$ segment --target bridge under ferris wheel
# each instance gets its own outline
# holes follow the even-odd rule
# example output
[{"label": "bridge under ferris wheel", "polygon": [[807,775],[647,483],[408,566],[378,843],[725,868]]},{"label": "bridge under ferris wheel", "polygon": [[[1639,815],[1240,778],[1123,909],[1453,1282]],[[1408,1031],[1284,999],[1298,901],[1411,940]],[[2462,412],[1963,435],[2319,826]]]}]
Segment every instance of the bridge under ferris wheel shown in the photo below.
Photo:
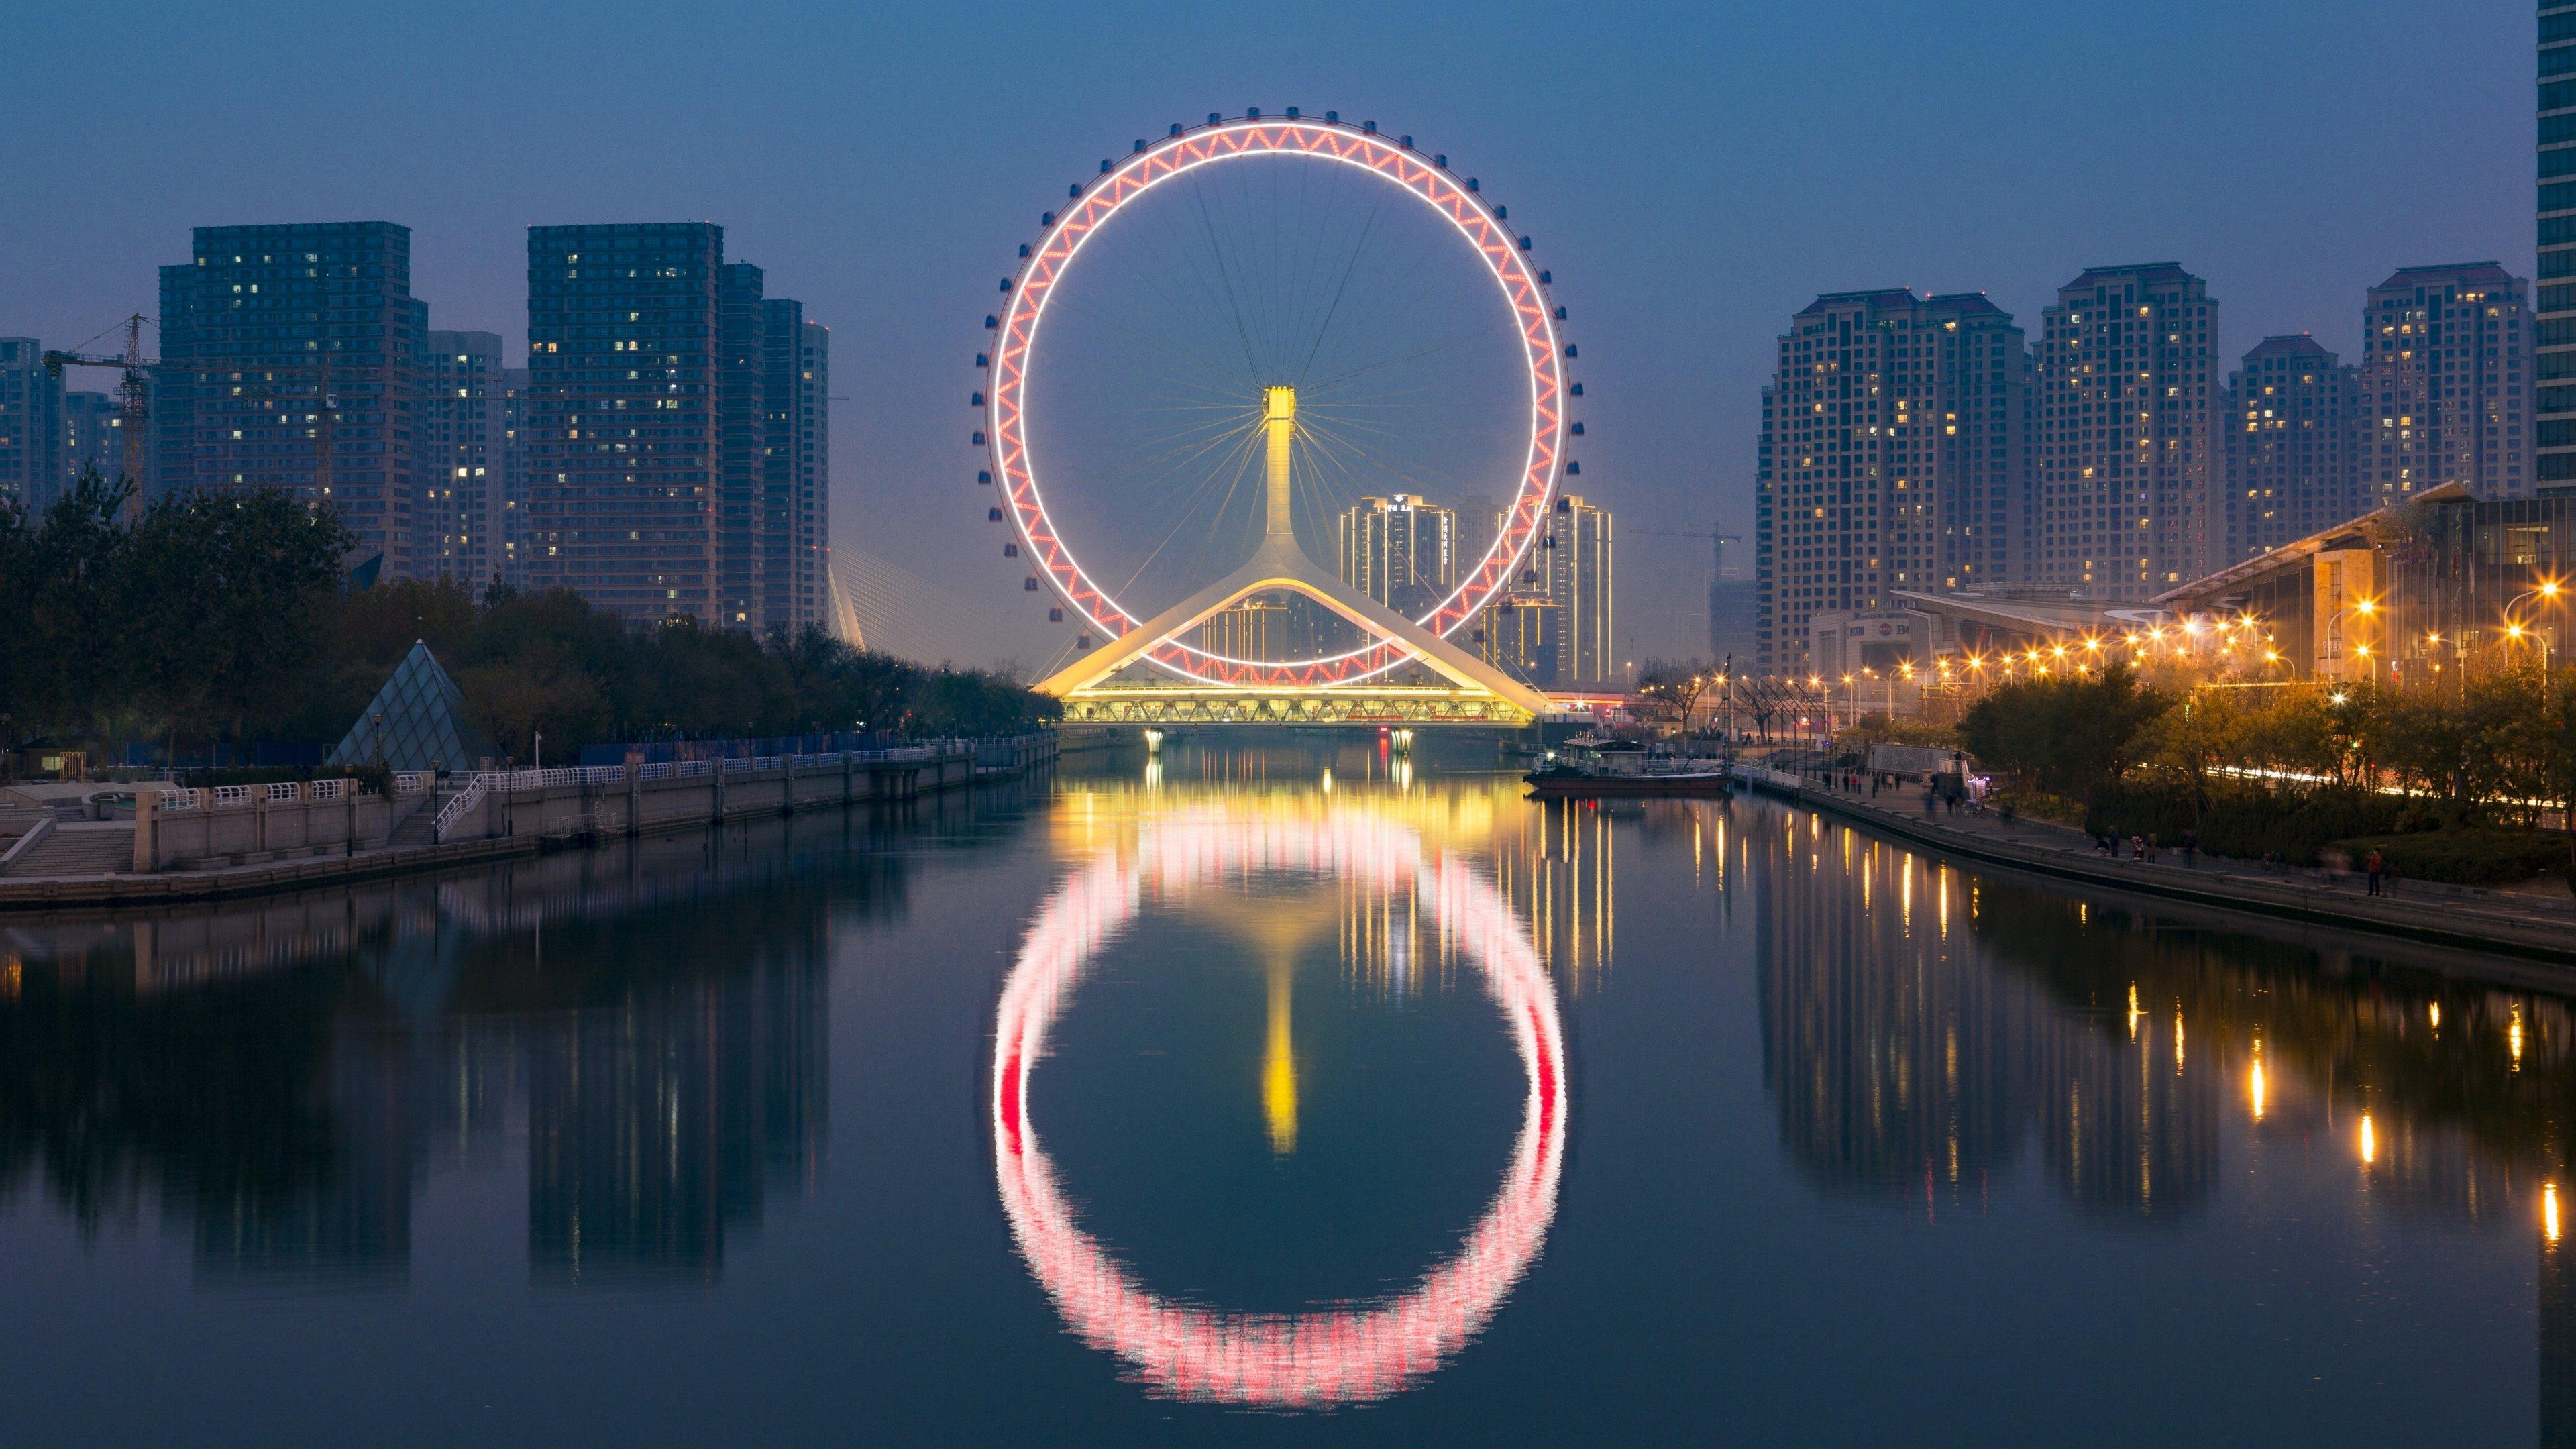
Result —
[{"label": "bridge under ferris wheel", "polygon": [[[1400,138],[1291,110],[1283,117],[1208,118],[1207,127],[1180,127],[1075,188],[1015,277],[1003,281],[1009,304],[985,325],[997,334],[989,402],[993,468],[981,481],[1001,483],[1006,517],[1034,566],[1027,587],[1050,586],[1061,603],[1050,619],[1074,615],[1082,655],[1033,687],[1060,700],[1066,722],[1162,726],[1249,724],[1522,727],[1565,706],[1450,639],[1501,601],[1543,533],[1560,472],[1568,473],[1566,398],[1583,390],[1567,383],[1556,321],[1563,317],[1528,258],[1531,242],[1502,225],[1508,213],[1479,194],[1478,184]],[[1075,559],[1039,490],[1029,427],[1029,381],[1048,304],[1082,252],[1128,204],[1174,181],[1194,185],[1252,158],[1295,158],[1379,196],[1401,195],[1428,208],[1431,232],[1463,242],[1481,267],[1450,274],[1502,302],[1491,335],[1508,338],[1515,424],[1482,435],[1508,446],[1515,483],[1497,513],[1493,542],[1420,617],[1409,617],[1311,557],[1296,537],[1291,461],[1337,433],[1301,419],[1297,366],[1263,365],[1246,339],[1247,372],[1217,389],[1217,408],[1240,420],[1238,437],[1264,451],[1258,542],[1242,565],[1149,617],[1128,611]],[[1268,610],[1296,610],[1317,639],[1357,637],[1356,648],[1329,642],[1302,659],[1230,643],[1227,625]]]},{"label": "bridge under ferris wheel", "polygon": [[[1347,585],[1315,564],[1294,537],[1290,479],[1296,389],[1278,384],[1264,389],[1262,424],[1266,434],[1264,533],[1252,557],[1236,570],[1035,686],[1062,700],[1067,722],[1152,724],[1400,724],[1525,725],[1556,706],[1544,695]],[[1309,598],[1373,639],[1401,651],[1402,663],[1374,679],[1352,684],[1302,685],[1287,680],[1228,684],[1168,678],[1117,682],[1116,677],[1146,666],[1149,651],[1255,596],[1276,592]],[[1429,676],[1421,682],[1395,682],[1406,673]]]}]

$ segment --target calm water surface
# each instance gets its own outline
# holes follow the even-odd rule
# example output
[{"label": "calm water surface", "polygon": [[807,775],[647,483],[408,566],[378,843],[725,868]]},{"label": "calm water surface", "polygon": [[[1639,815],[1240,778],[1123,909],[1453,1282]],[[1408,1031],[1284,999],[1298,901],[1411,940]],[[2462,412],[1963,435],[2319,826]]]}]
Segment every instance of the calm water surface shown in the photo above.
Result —
[{"label": "calm water surface", "polygon": [[105,922],[0,921],[0,1431],[6,1443],[1874,1442],[2566,1442],[2576,1434],[2576,1238],[2560,1244],[2576,1025],[2565,998],[2445,971],[2459,962],[1984,879],[1760,801],[1534,806],[1484,758],[1389,760],[1363,744],[1175,745],[1165,755],[1073,767],[1053,783],[878,819],[813,817],[384,888]]}]

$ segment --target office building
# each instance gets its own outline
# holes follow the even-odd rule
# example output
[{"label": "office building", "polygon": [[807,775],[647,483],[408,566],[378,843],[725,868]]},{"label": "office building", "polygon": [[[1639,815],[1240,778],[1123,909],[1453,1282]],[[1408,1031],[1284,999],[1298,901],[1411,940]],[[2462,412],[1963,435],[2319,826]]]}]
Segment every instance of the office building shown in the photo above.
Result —
[{"label": "office building", "polygon": [[506,560],[501,541],[508,433],[501,337],[483,331],[431,331],[426,334],[420,424],[420,484],[415,504],[417,574],[424,578],[453,578],[479,595],[503,572]]},{"label": "office building", "polygon": [[2369,508],[2400,502],[2448,482],[2489,498],[2527,496],[2533,488],[2531,339],[2527,284],[2493,262],[2402,268],[2368,293],[2363,317],[2362,398],[2367,428],[2358,462]]},{"label": "office building", "polygon": [[113,394],[94,392],[65,392],[62,405],[63,479],[66,487],[91,470],[111,481],[118,477],[123,467],[123,428],[117,399]]},{"label": "office building", "polygon": [[421,366],[427,309],[409,294],[409,230],[386,221],[196,228],[190,263],[161,268],[161,354],[154,401],[155,491],[275,487],[334,508],[364,551],[382,556],[384,578],[416,577],[422,562],[414,518]]},{"label": "office building", "polygon": [[2226,561],[2231,563],[2277,548],[2376,506],[2365,504],[2355,455],[2361,414],[2359,372],[2305,334],[2267,338],[2244,356],[2242,369],[2230,376],[2224,414],[2224,497],[2222,510]]},{"label": "office building", "polygon": [[2013,575],[2026,478],[2030,369],[2022,330],[1980,293],[1922,297],[1902,288],[1820,295],[1779,339],[1776,377],[1764,396],[1764,427],[1757,460],[1754,604],[1755,666],[1765,672],[1805,672],[1809,621],[1818,612],[1882,609],[1891,590],[1966,589],[2004,582]]},{"label": "office building", "polygon": [[2537,261],[2535,443],[2535,475],[2539,488],[2576,488],[2576,3],[2542,0],[2537,11]]},{"label": "office building", "polygon": [[64,477],[63,387],[60,378],[43,367],[41,342],[33,338],[0,338],[0,500],[30,515],[50,506]]},{"label": "office building", "polygon": [[2206,573],[2224,544],[2223,524],[2213,508],[2217,455],[2218,382],[2215,355],[2219,309],[2202,280],[2173,263],[2091,268],[2060,289],[2056,304],[2046,309],[2036,367],[2034,532],[2027,539],[2030,580],[2088,598],[2138,600]]},{"label": "office building", "polygon": [[2482,499],[2465,486],[2450,483],[2416,494],[2408,507],[2377,508],[2165,593],[2155,601],[2173,615],[2256,615],[2293,676],[2429,686],[2458,679],[2462,672],[2562,661],[2569,641],[2566,601],[2544,593],[2543,585],[2576,569],[2576,488],[2515,499]]},{"label": "office building", "polygon": [[1419,618],[1434,609],[1457,585],[1461,558],[1457,514],[1414,495],[1397,494],[1390,498],[1366,496],[1340,516],[1337,549],[1338,573],[1343,582],[1407,618]]},{"label": "office building", "polygon": [[524,440],[530,473],[526,568],[532,587],[567,587],[635,626],[681,617],[720,627],[721,539],[717,495],[721,438],[722,229],[710,223],[532,226],[529,231],[529,377]]}]

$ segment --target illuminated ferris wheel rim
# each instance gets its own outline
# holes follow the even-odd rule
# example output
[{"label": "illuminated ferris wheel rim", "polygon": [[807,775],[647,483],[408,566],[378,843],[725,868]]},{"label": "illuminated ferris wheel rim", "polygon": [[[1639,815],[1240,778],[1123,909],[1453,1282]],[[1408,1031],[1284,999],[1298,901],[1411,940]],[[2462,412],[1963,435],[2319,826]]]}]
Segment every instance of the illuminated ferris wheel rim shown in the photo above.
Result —
[{"label": "illuminated ferris wheel rim", "polygon": [[[1368,128],[1294,117],[1221,121],[1182,129],[1110,166],[1052,222],[1010,283],[992,361],[988,445],[1020,540],[1068,608],[1107,637],[1118,638],[1142,622],[1093,579],[1058,536],[1038,484],[1026,427],[1026,392],[1046,304],[1086,243],[1130,203],[1167,181],[1221,161],[1274,157],[1330,160],[1378,176],[1431,207],[1471,246],[1496,283],[1520,334],[1529,379],[1530,425],[1522,475],[1496,538],[1460,584],[1416,623],[1444,638],[1474,616],[1504,588],[1535,542],[1562,469],[1565,433],[1563,357],[1546,288],[1524,255],[1527,239],[1515,237],[1477,192],[1435,161]],[[1404,663],[1410,654],[1386,638],[1337,655],[1290,661],[1243,660],[1202,650],[1174,638],[1160,641],[1147,656],[1155,665],[1186,679],[1219,686],[1327,687],[1360,683]]]}]

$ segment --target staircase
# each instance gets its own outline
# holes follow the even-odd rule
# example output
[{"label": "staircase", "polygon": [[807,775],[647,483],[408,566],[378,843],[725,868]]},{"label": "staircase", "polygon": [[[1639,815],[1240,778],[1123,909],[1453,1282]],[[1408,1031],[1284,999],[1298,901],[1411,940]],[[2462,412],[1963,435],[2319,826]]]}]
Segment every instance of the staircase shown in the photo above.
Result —
[{"label": "staircase", "polygon": [[435,828],[440,800],[440,796],[433,794],[422,798],[422,802],[398,822],[388,837],[388,849],[414,849],[436,844]]},{"label": "staircase", "polygon": [[61,823],[5,869],[10,878],[96,876],[114,873],[129,873],[133,869],[134,828],[131,824]]}]

